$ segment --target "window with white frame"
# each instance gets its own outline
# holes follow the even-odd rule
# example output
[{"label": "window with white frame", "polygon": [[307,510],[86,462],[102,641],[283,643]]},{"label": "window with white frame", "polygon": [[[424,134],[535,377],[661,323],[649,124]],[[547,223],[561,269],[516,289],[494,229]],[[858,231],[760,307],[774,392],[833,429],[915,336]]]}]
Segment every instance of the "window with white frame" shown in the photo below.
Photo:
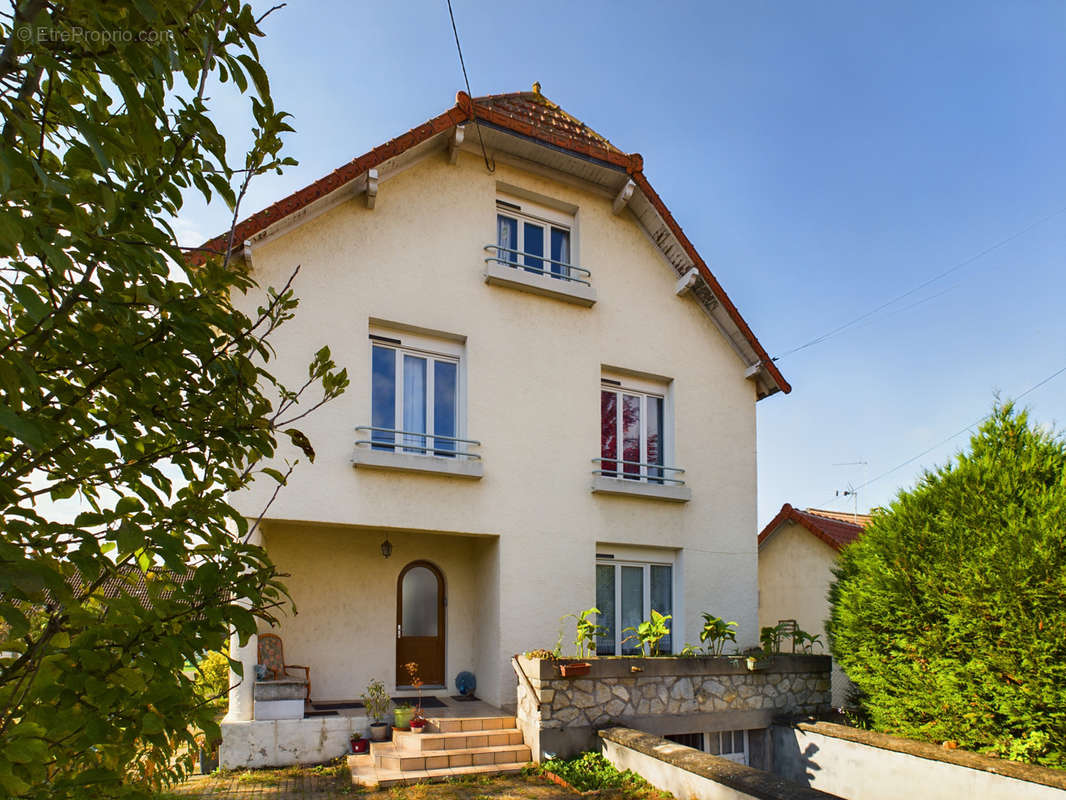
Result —
[{"label": "window with white frame", "polygon": [[[639,626],[641,622],[650,618],[650,611],[654,610],[663,615],[673,615],[673,565],[668,563],[654,563],[616,559],[598,555],[596,565],[596,607],[601,611],[596,622],[606,630],[596,639],[596,655],[617,655],[638,654],[642,648],[638,640],[623,641],[630,634],[622,633],[626,628]],[[659,653],[671,653],[673,637],[670,633],[659,644]],[[673,619],[666,623],[673,629]]]},{"label": "window with white frame", "polygon": [[385,337],[371,336],[372,368],[371,404],[372,410],[371,434],[372,448],[376,450],[453,457],[458,454],[460,413],[459,358],[454,355],[407,347]]},{"label": "window with white frame", "polygon": [[664,450],[665,404],[663,395],[635,388],[628,388],[619,380],[603,378],[601,385],[601,452],[599,462],[602,475],[659,484],[664,482]]},{"label": "window with white frame", "polygon": [[586,271],[571,264],[571,240],[572,218],[562,213],[526,202],[497,200],[497,240],[496,257],[499,262],[519,267],[533,273],[560,279],[587,282],[584,278]]},{"label": "window with white frame", "polygon": [[700,750],[703,752],[722,757],[745,765],[749,764],[749,739],[747,730],[726,730],[697,733],[673,734],[663,737],[669,740]]}]

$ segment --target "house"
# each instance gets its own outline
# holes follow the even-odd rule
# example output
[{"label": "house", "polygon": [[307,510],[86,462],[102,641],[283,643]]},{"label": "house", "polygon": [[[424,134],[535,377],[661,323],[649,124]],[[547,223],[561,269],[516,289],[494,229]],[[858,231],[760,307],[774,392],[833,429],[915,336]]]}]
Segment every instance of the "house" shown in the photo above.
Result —
[{"label": "house", "polygon": [[[857,539],[871,519],[870,515],[840,512],[810,508],[801,511],[787,503],[758,536],[759,626],[773,626],[782,620],[795,620],[799,628],[810,634],[818,634],[824,647],[828,648],[825,624],[830,614],[828,598],[829,587],[834,578],[832,572],[838,554],[846,546]],[[846,677],[834,661],[832,705],[839,707],[845,704],[848,685]]]},{"label": "house", "polygon": [[[673,616],[666,652],[697,640],[703,610],[739,621],[745,644],[755,644],[757,619],[755,403],[790,387],[646,177],[641,156],[625,152],[544,97],[536,83],[531,91],[472,99],[460,91],[453,107],[240,223],[234,241],[262,287],[283,285],[300,264],[294,287],[301,304],[295,320],[277,331],[274,371],[298,384],[314,351],[326,344],[352,381],[348,393],[301,422],[317,451],[316,462],[299,466],[258,527],[261,542],[284,574],[298,613],[285,616],[278,627],[287,659],[311,667],[313,703],[357,699],[372,679],[384,680],[392,696],[413,696],[403,664],[416,660],[429,693],[450,704],[461,670],[475,674],[479,699],[513,713],[517,697],[512,655],[557,644],[561,617],[597,605],[606,631],[595,643],[599,655],[631,653],[623,631],[657,611]],[[224,730],[223,764],[310,759],[328,735],[299,725],[321,719],[257,721],[251,683],[234,688]],[[243,514],[258,518],[274,488],[264,481],[234,500]],[[233,651],[250,676],[257,656],[254,639]],[[252,310],[261,296],[237,299]],[[221,236],[204,247],[224,249]]]}]

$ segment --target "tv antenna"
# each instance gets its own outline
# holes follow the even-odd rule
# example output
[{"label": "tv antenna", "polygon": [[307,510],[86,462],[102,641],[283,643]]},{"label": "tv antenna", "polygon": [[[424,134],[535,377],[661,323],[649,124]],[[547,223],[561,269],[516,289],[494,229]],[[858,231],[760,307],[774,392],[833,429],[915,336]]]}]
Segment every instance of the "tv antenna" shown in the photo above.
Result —
[{"label": "tv antenna", "polygon": [[867,484],[868,462],[864,460],[850,462],[839,462],[832,464],[835,466],[863,466],[863,483],[856,487],[853,483],[849,482],[846,489],[836,491],[836,497],[851,497],[853,504],[853,519],[857,524],[858,510],[858,502],[859,490]]}]

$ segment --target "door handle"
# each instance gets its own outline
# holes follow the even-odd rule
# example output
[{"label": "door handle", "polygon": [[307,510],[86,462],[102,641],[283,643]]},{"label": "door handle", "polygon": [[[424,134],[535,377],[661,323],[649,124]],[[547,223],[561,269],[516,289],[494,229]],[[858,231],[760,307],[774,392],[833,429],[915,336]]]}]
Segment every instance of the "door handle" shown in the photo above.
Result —
[{"label": "door handle", "polygon": [[397,639],[402,638],[402,626],[399,622],[397,625]]}]

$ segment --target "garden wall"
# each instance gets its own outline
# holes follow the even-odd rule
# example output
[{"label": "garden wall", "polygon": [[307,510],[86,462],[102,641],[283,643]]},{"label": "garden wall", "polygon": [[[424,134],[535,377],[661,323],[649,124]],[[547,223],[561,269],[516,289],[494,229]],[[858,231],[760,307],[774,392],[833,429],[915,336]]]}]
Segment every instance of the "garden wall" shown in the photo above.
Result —
[{"label": "garden wall", "polygon": [[792,726],[775,725],[771,730],[773,772],[788,781],[816,788],[853,800],[893,800],[910,795],[919,796],[924,800],[956,800],[960,798],[980,798],[984,800],[1066,800],[1066,772],[989,757],[969,752],[829,723],[800,723]]},{"label": "garden wall", "polygon": [[545,752],[565,757],[598,747],[596,728],[618,725],[658,735],[724,730],[768,728],[776,715],[817,715],[830,707],[830,661],[829,656],[777,655],[750,671],[742,657],[600,657],[590,659],[591,672],[578,678],[562,678],[558,662],[521,656],[516,659],[518,724],[537,762]]},{"label": "garden wall", "polygon": [[836,796],[814,789],[789,783],[770,773],[714,756],[638,731],[621,727],[599,730],[602,754],[618,769],[633,771],[658,788],[671,793],[679,800],[827,800]]}]

